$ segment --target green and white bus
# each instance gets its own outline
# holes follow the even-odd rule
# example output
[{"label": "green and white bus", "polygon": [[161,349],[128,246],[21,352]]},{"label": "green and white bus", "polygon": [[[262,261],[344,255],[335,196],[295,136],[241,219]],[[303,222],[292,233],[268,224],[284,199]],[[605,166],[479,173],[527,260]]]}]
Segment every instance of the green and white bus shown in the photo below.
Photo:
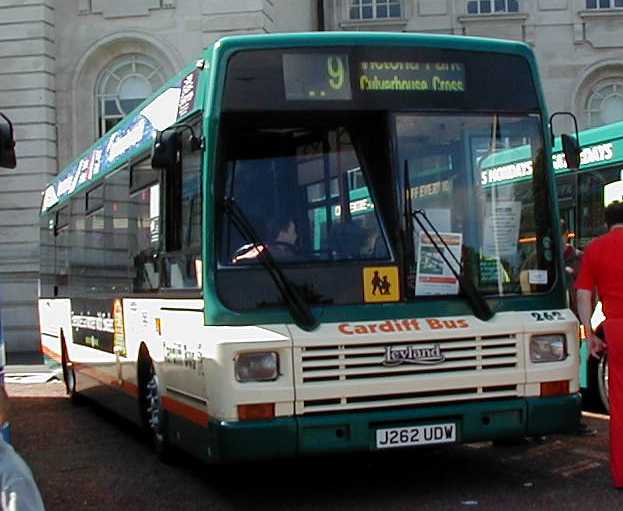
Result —
[{"label": "green and white bus", "polygon": [[[578,249],[583,250],[592,239],[606,232],[604,210],[607,205],[616,200],[623,201],[623,121],[579,132],[578,137],[582,147],[578,167],[570,168],[562,151],[560,140],[556,140],[553,157],[553,166],[556,177],[557,193],[560,215],[568,227],[570,235],[569,241]],[[507,151],[483,162],[483,183],[489,174],[500,176],[496,182],[516,185],[522,181],[529,181],[532,172],[528,146]],[[580,366],[580,385],[594,404],[602,405],[606,410],[609,408],[607,391],[608,385],[607,355],[598,360],[589,356],[588,344],[581,333]],[[605,318],[598,303],[592,322],[596,329]]]},{"label": "green and white bus", "polygon": [[[616,200],[623,201],[623,121],[579,132],[579,141],[582,145],[581,162],[577,169],[569,170],[561,155],[555,155],[554,161],[561,217],[565,219],[571,230],[575,246],[580,249],[584,249],[592,239],[606,232],[604,210],[607,205]],[[592,401],[601,405],[608,411],[608,380],[607,355],[598,360],[589,356],[588,343],[582,342],[580,358],[580,384],[587,392]],[[604,319],[599,303],[591,321],[596,329]]]},{"label": "green and white bus", "polygon": [[[566,305],[548,121],[533,52],[524,44],[475,38],[391,33],[319,33],[226,37],[217,42],[62,171],[45,190],[41,210],[42,265],[39,307],[43,353],[62,365],[68,394],[92,398],[145,426],[160,453],[172,446],[189,450],[209,462],[261,459],[513,438],[576,430],[579,420],[577,320]],[[530,178],[516,184],[481,183],[482,162],[517,147],[527,148],[532,170]]]}]

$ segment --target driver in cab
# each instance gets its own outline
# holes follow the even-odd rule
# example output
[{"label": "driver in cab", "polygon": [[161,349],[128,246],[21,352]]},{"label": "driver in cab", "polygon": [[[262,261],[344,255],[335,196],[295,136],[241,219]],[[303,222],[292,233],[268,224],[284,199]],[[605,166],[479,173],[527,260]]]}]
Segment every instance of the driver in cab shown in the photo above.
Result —
[{"label": "driver in cab", "polygon": [[278,261],[286,261],[298,258],[299,254],[298,239],[298,235],[295,222],[291,219],[276,221],[271,225],[269,239],[268,243],[261,245],[247,244],[239,248],[235,253],[232,259],[232,263],[245,263],[255,261],[262,256],[268,251],[273,258]]}]

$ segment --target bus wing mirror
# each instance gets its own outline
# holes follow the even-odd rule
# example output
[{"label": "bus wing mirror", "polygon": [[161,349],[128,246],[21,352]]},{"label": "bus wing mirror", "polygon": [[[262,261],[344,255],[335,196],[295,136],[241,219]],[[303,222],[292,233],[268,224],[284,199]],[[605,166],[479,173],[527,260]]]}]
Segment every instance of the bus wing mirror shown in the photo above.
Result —
[{"label": "bus wing mirror", "polygon": [[579,146],[575,139],[571,136],[567,134],[561,134],[561,143],[564,155],[569,169],[575,169],[579,168],[580,164],[580,157],[581,151]]},{"label": "bus wing mirror", "polygon": [[556,112],[550,116],[549,122],[551,142],[553,147],[555,146],[556,138],[554,126],[554,119],[557,117],[566,117],[572,121],[575,134],[575,138],[569,135],[564,133],[560,135],[560,140],[564,156],[567,164],[567,168],[572,169],[577,169],[580,165],[580,145],[577,119],[573,113],[569,112]]},{"label": "bus wing mirror", "polygon": [[0,116],[5,119],[6,123],[0,122],[0,167],[9,168],[14,169],[16,165],[15,143],[12,124],[6,116],[0,113]]},{"label": "bus wing mirror", "polygon": [[178,151],[180,147],[180,143],[179,136],[176,130],[167,130],[157,133],[152,149],[151,162],[152,168],[169,168],[175,166],[178,160]]}]

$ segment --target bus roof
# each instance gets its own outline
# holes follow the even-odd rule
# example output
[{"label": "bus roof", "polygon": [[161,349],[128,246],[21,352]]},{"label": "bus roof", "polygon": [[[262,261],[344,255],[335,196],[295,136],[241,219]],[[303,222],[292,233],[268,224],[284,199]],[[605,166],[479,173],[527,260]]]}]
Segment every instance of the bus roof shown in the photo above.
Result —
[{"label": "bus roof", "polygon": [[534,54],[527,44],[516,41],[480,37],[437,34],[428,34],[393,32],[347,32],[322,32],[300,33],[265,34],[226,36],[214,43],[213,47],[230,50],[267,47],[292,46],[337,45],[368,45],[381,44],[391,46],[409,45],[427,47],[474,51],[517,54],[532,58]]},{"label": "bus roof", "polygon": [[73,195],[143,153],[151,147],[157,131],[161,131],[197,112],[202,104],[200,97],[203,89],[200,61],[186,67],[163,85],[155,94],[145,100],[133,111],[60,172],[50,183],[44,192],[41,209],[42,213]]},{"label": "bus roof", "polygon": [[[193,115],[201,109],[208,90],[208,82],[213,80],[217,56],[243,49],[295,46],[299,47],[323,45],[377,45],[414,46],[521,55],[534,63],[533,51],[526,45],[520,42],[474,37],[426,34],[367,32],[315,32],[313,33],[242,35],[221,38],[206,49],[202,59],[184,68],[67,166],[51,181],[44,191],[41,209],[42,213],[59,204],[133,159],[145,153],[151,147],[157,131],[161,131]],[[210,69],[211,73],[202,73],[201,69]]]},{"label": "bus roof", "polygon": [[[579,134],[579,144],[584,147],[616,141],[623,139],[623,121],[617,122],[581,131]],[[554,147],[554,151],[562,151],[560,138],[558,136]],[[618,157],[623,158],[623,153],[622,151]]]}]

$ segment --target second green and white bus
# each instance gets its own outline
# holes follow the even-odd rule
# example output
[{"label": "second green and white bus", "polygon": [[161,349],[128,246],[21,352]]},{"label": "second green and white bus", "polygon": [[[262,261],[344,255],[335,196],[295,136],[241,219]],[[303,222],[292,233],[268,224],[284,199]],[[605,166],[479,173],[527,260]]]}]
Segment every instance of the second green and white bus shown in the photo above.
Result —
[{"label": "second green and white bus", "polygon": [[[604,208],[613,201],[623,201],[623,121],[596,128],[588,129],[579,133],[579,141],[583,147],[580,165],[577,169],[568,169],[561,155],[554,155],[554,160],[561,217],[565,219],[573,235],[573,244],[582,251],[592,239],[606,232]],[[607,356],[596,359],[589,356],[588,343],[582,342],[580,356],[580,384],[594,402],[609,410]],[[598,328],[604,318],[599,303],[592,319],[593,327]]]},{"label": "second green and white bus", "polygon": [[[561,219],[565,221],[569,232],[569,241],[576,249],[583,250],[595,238],[606,232],[604,212],[606,206],[614,201],[623,201],[623,121],[579,132],[578,137],[582,147],[578,166],[573,168],[569,167],[562,151],[560,140],[556,140],[553,156],[553,165],[556,178],[558,204]],[[588,344],[581,333],[580,364],[580,385],[592,402],[608,410],[608,382],[607,355],[598,359],[589,357]],[[519,147],[483,161],[483,180],[485,182],[487,173],[499,174],[498,182],[500,186],[507,184],[516,186],[520,182],[529,180],[532,172],[528,147]],[[599,302],[592,319],[593,327],[597,329],[604,319]],[[510,171],[523,168],[526,172]]]},{"label": "second green and white bus", "polygon": [[[430,444],[506,439],[576,430],[579,419],[577,322],[565,301],[548,121],[534,56],[528,47],[519,43],[462,37],[371,33],[326,33],[247,36],[222,38],[68,166],[45,190],[41,214],[42,266],[39,308],[43,351],[62,366],[68,393],[90,397],[145,426],[160,452],[176,445],[212,462],[411,447]],[[528,147],[531,177],[515,185],[482,182],[482,161],[518,146]],[[274,235],[278,226],[287,226],[287,240]]]}]

